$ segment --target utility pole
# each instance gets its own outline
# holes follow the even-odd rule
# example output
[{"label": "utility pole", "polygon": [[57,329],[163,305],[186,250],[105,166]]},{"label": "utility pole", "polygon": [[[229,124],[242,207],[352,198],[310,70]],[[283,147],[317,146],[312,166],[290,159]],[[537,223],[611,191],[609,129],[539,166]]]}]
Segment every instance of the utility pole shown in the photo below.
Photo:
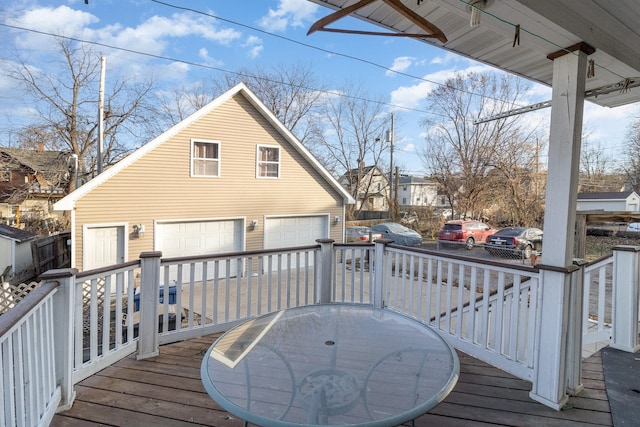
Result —
[{"label": "utility pole", "polygon": [[391,113],[391,127],[389,132],[388,139],[390,143],[390,160],[389,183],[389,198],[390,204],[389,208],[390,212],[391,220],[395,220],[395,215],[396,207],[394,203],[395,200],[394,195],[394,115],[395,114]]},{"label": "utility pole", "polygon": [[97,158],[97,172],[99,175],[102,171],[103,156],[104,134],[104,91],[106,67],[106,59],[103,55],[101,58],[101,72],[100,76],[99,97],[99,115],[98,113],[99,128]]}]

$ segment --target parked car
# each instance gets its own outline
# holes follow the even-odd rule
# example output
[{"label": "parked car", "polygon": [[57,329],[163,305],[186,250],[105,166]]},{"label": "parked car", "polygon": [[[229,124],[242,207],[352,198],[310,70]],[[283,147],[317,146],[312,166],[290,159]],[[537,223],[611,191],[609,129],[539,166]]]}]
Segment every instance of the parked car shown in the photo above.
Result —
[{"label": "parked car", "polygon": [[[374,232],[371,228],[364,226],[347,226],[345,231],[346,237],[346,243],[354,243],[373,242],[378,239],[382,239],[382,234],[378,232]],[[371,240],[369,239],[371,234]]]},{"label": "parked car", "polygon": [[417,232],[398,223],[392,222],[386,222],[384,223],[377,224],[370,227],[373,231],[381,233],[384,238],[393,239],[395,244],[407,246],[416,246],[422,244],[422,236]]},{"label": "parked car", "polygon": [[541,229],[528,227],[507,227],[489,236],[485,244],[485,249],[493,255],[517,255],[529,259],[534,251],[542,251],[543,232]]},{"label": "parked car", "polygon": [[632,232],[640,232],[640,223],[636,222],[628,224],[627,231]]},{"label": "parked car", "polygon": [[488,236],[489,236],[498,231],[482,222],[475,220],[453,220],[445,223],[443,227],[439,232],[438,237],[439,243],[464,243],[466,249],[472,249],[475,244],[481,244],[485,242]]}]

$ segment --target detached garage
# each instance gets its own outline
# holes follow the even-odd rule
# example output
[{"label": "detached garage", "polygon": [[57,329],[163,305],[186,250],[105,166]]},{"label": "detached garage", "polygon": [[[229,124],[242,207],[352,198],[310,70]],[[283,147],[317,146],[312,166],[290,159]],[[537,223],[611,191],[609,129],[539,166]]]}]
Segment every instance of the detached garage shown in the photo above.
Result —
[{"label": "detached garage", "polygon": [[[164,258],[290,247],[315,244],[317,238],[331,238],[338,242],[343,242],[345,205],[355,200],[277,119],[245,85],[240,84],[137,150],[55,204],[55,211],[71,211],[72,266],[81,270],[106,262],[116,263],[137,259],[142,252],[161,251]],[[232,265],[233,270],[245,267]]]}]

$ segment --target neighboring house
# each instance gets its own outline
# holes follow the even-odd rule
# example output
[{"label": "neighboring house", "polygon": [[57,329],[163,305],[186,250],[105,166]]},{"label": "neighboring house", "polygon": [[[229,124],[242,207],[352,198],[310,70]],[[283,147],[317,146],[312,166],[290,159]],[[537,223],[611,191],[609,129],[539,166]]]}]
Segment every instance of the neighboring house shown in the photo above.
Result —
[{"label": "neighboring house", "polygon": [[67,194],[70,175],[70,153],[62,151],[45,151],[41,143],[36,150],[31,150],[12,148],[0,148],[0,222],[19,226],[21,221],[29,218],[42,219],[52,217],[52,204]]},{"label": "neighboring house", "polygon": [[365,210],[372,211],[381,211],[388,210],[388,201],[389,189],[387,177],[378,166],[365,166],[363,165],[358,168],[352,169],[343,174],[339,179],[340,184],[355,198],[356,202],[354,209],[357,211]]},{"label": "neighboring house", "polygon": [[626,191],[624,192],[600,192],[578,193],[577,200],[577,211],[586,211],[601,210],[609,212],[618,212],[623,211],[632,212],[636,212],[640,211],[640,196],[634,191]]},{"label": "neighboring house", "polygon": [[32,254],[31,243],[38,237],[34,233],[6,225],[0,225],[0,277],[0,282],[9,281],[15,277],[24,277],[29,278],[33,277],[34,268]]},{"label": "neighboring house", "polygon": [[400,206],[436,206],[438,201],[437,194],[437,183],[429,179],[407,175],[403,175],[399,177],[398,199]]},{"label": "neighboring house", "polygon": [[102,173],[55,204],[55,210],[71,211],[72,266],[83,271],[136,259],[144,251],[161,251],[164,257],[169,257],[288,247],[312,244],[319,238],[331,238],[338,242],[343,242],[345,204],[355,202],[342,187],[244,84],[239,84]]}]

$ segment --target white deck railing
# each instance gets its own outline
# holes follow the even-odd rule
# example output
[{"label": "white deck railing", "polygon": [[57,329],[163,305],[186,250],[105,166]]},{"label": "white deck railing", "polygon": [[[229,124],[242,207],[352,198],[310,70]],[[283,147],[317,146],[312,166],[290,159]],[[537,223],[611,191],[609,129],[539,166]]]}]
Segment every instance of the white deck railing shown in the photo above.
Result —
[{"label": "white deck railing", "polygon": [[64,338],[56,333],[65,330],[54,314],[55,309],[54,298],[60,298],[56,283],[47,283],[36,289],[23,301],[0,318],[0,426],[25,426],[48,425],[62,401],[60,378],[59,374],[63,369],[55,357],[64,346]]},{"label": "white deck railing", "polygon": [[583,323],[583,346],[599,343],[608,343],[611,338],[612,326],[612,292],[614,264],[612,255],[600,259],[585,266],[584,271],[584,281],[583,310],[585,320]]},{"label": "white deck railing", "polygon": [[[160,344],[222,331],[248,318],[289,307],[336,301],[369,304],[386,307],[418,319],[436,329],[456,348],[522,378],[535,381],[535,359],[540,331],[540,301],[544,275],[536,268],[495,263],[387,244],[334,244],[329,240],[322,240],[315,246],[215,255],[202,257],[162,259],[159,252],[141,253],[141,260],[77,274],[71,269],[46,272],[40,287],[8,313],[0,317],[0,415],[0,426],[47,424],[55,407],[66,408],[73,400],[73,385],[135,350],[141,358],[156,356]],[[614,252],[615,256],[568,272],[584,280],[584,319],[584,343],[611,337],[612,345],[631,350],[637,347],[638,304],[622,304],[639,296],[640,249],[626,247]],[[609,320],[609,308],[616,300],[625,314]],[[587,331],[588,318],[599,321],[595,332]],[[616,276],[624,282],[624,293],[615,284]]]},{"label": "white deck railing", "polygon": [[384,295],[385,305],[392,309],[418,319],[436,329],[456,348],[524,379],[531,379],[533,372],[533,355],[536,343],[534,331],[538,316],[539,274],[537,270],[528,267],[480,263],[472,258],[444,256],[435,251],[413,250],[392,246],[386,250],[384,281],[386,285]]}]

